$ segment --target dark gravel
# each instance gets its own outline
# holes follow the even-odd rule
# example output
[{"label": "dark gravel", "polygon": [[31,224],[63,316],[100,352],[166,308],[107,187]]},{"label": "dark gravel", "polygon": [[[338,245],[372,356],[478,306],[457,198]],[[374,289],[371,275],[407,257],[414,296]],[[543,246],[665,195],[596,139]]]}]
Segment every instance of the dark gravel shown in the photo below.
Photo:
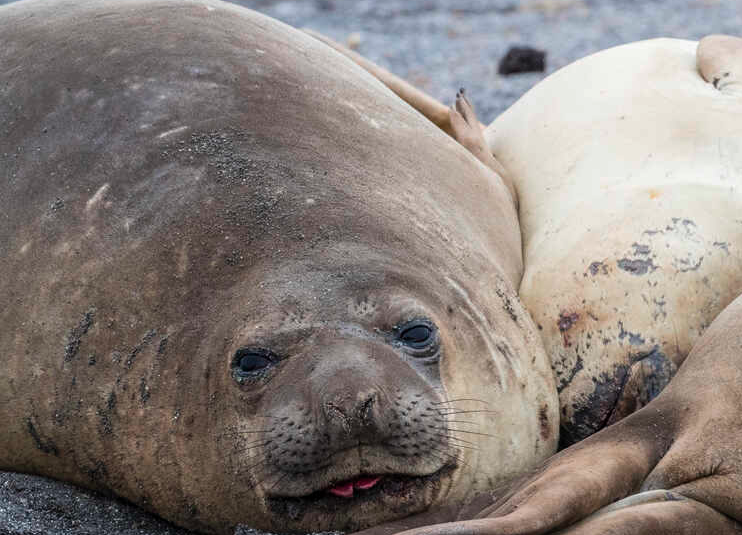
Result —
[{"label": "dark gravel", "polygon": [[[459,87],[464,86],[479,112],[480,120],[486,124],[544,76],[574,60],[601,49],[631,41],[661,36],[697,39],[709,33],[741,33],[742,13],[737,0],[344,0],[244,0],[237,3],[256,9],[298,27],[310,27],[342,42],[354,42],[360,53],[405,78],[444,102],[450,103]],[[82,534],[171,535],[186,533],[123,503],[43,478],[0,472],[0,535]],[[499,62],[512,46],[527,46],[546,51],[546,72],[506,76],[497,74]],[[250,530],[242,530],[243,535],[255,535]]]},{"label": "dark gravel", "polygon": [[109,534],[132,535],[187,535],[191,533],[172,526],[130,505],[42,477],[0,472],[0,535],[42,535],[51,534],[88,535]]}]

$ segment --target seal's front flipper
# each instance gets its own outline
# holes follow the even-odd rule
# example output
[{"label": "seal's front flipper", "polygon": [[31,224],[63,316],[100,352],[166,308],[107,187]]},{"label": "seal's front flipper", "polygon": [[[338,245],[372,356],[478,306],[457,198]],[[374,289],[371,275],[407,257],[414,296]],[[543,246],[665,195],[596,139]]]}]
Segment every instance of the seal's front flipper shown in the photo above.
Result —
[{"label": "seal's front flipper", "polygon": [[411,106],[449,135],[453,135],[448,110],[446,106],[392,73],[368,60],[359,54],[317,32],[304,28],[303,31],[349,58],[375,77]]},{"label": "seal's front flipper", "polygon": [[704,38],[699,42],[697,53],[697,65],[700,73],[706,81],[714,85],[714,87],[726,94],[742,95],[742,38],[724,35],[712,35]]},{"label": "seal's front flipper", "polygon": [[466,97],[464,87],[457,92],[455,103],[449,111],[452,136],[478,159],[500,176],[510,191],[512,197],[517,207],[517,195],[513,184],[505,169],[493,155],[485,138],[483,130],[472,105]]}]

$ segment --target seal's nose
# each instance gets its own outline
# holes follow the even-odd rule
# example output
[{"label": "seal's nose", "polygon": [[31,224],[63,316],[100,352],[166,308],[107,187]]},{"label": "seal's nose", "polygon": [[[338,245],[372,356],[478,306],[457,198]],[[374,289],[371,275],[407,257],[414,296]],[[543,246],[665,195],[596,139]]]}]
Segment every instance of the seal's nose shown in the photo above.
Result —
[{"label": "seal's nose", "polygon": [[327,392],[322,406],[323,412],[329,428],[342,438],[354,438],[367,443],[378,441],[381,428],[379,405],[379,393],[372,389],[353,390],[353,384],[358,385],[358,377],[354,380],[342,381],[343,385],[333,393]]},{"label": "seal's nose", "polygon": [[352,337],[328,336],[318,340],[318,357],[315,361],[308,381],[312,386],[313,397],[324,424],[329,440],[336,444],[379,444],[389,439],[395,412],[388,393],[402,391],[414,372],[399,357],[391,347],[377,341]]}]

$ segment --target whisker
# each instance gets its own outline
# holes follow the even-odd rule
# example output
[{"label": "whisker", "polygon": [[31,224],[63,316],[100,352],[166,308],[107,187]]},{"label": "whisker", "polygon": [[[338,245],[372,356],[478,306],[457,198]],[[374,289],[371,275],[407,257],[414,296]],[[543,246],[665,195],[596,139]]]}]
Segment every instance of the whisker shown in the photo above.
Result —
[{"label": "whisker", "polygon": [[466,444],[473,446],[476,446],[476,444],[472,442],[456,437],[453,437],[449,435],[448,434],[447,438],[449,441],[453,440]]},{"label": "whisker", "polygon": [[228,433],[223,433],[222,436],[235,437],[237,437],[243,435],[261,433],[265,433],[273,431],[272,429],[267,429],[269,430],[263,430],[241,431],[236,431]]},{"label": "whisker", "polygon": [[445,452],[437,455],[429,452],[429,455],[442,461],[447,462],[451,460],[455,460],[456,462],[461,464],[467,467],[471,467],[468,463],[461,458],[456,455]]},{"label": "whisker", "polygon": [[454,420],[446,420],[446,423],[466,424],[473,425],[481,425],[477,422],[466,421]]},{"label": "whisker", "polygon": [[[429,451],[427,455],[435,459],[437,459],[442,461],[447,464],[450,460],[454,458],[449,454],[442,455],[433,453]],[[456,458],[457,462],[460,459]]]},{"label": "whisker", "polygon": [[247,470],[248,469],[239,469],[234,472],[234,475],[237,476],[244,477],[248,477],[252,485],[252,487],[256,487],[257,483],[256,474]]},{"label": "whisker", "polygon": [[449,440],[453,439],[463,443],[471,445],[475,445],[475,443],[468,441],[458,437],[453,437],[446,432],[450,429],[446,427],[435,428],[436,433],[429,433],[430,438],[445,438]]},{"label": "whisker", "polygon": [[[280,473],[276,474],[271,474],[266,477],[257,483],[256,486],[263,486],[266,492],[271,490],[284,479],[290,474],[288,472],[283,474]],[[269,488],[265,489],[264,484],[268,482],[272,478],[276,476],[279,476]]]},{"label": "whisker", "polygon": [[266,463],[269,461],[268,456],[264,457],[262,461],[259,462],[244,468],[244,471],[252,471],[253,469]]},{"label": "whisker", "polygon": [[438,410],[438,413],[442,415],[467,414],[470,413],[496,413],[499,411],[484,409],[480,410],[456,410],[446,411]]},{"label": "whisker", "polygon": [[439,405],[452,403],[457,402],[466,401],[477,402],[482,403],[486,405],[489,405],[489,403],[483,400],[471,398],[457,398],[459,399],[455,399],[439,402],[431,403],[431,405]]},{"label": "whisker", "polygon": [[496,438],[495,436],[490,434],[477,432],[454,429],[450,430],[453,431],[457,433],[462,433],[475,435],[491,437],[492,438]]},{"label": "whisker", "polygon": [[251,442],[248,442],[244,444],[240,444],[237,446],[242,447],[248,447],[252,445],[262,443],[262,444],[266,444],[272,442],[273,439],[265,439],[264,437],[255,440]]},{"label": "whisker", "polygon": [[265,441],[258,443],[253,443],[239,447],[236,447],[232,454],[233,455],[243,454],[249,452],[249,451],[266,445],[272,441]]},{"label": "whisker", "polygon": [[468,449],[474,451],[480,451],[482,450],[478,447],[474,446],[468,446],[460,444],[453,444],[451,445],[455,448],[459,448]]}]

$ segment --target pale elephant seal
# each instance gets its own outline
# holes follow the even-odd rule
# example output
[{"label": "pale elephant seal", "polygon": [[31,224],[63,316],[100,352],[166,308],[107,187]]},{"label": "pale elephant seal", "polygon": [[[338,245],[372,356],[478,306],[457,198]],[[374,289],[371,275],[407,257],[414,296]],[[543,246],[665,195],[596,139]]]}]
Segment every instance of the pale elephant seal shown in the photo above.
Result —
[{"label": "pale elephant seal", "polygon": [[562,444],[571,444],[633,412],[660,393],[708,325],[742,290],[742,101],[733,89],[742,72],[726,78],[725,86],[703,78],[710,57],[727,63],[727,74],[742,57],[726,57],[708,40],[696,56],[697,42],[663,39],[616,47],[579,61],[543,81],[486,129],[485,138],[516,184],[520,202],[520,220],[524,241],[525,271],[519,294],[539,327],[556,372],[562,412]]},{"label": "pale elephant seal", "polygon": [[351,62],[302,33],[251,11],[216,1],[25,1],[0,8],[0,143],[2,190],[0,197],[0,422],[0,468],[46,475],[121,496],[185,527],[226,534],[238,523],[273,531],[352,530],[465,501],[533,466],[555,451],[559,418],[555,384],[537,330],[515,295],[523,271],[517,214],[507,189],[488,169]]},{"label": "pale elephant seal", "polygon": [[[576,439],[617,420],[658,394],[676,366],[683,365],[664,391],[642,409],[553,458],[513,491],[509,498],[480,513],[477,524],[455,526],[460,533],[513,535],[537,532],[582,535],[595,533],[634,534],[739,534],[742,530],[742,462],[739,419],[742,400],[742,247],[742,91],[742,38],[712,35],[700,41],[656,40],[614,48],[578,62],[539,85],[484,132],[519,188],[526,268],[520,294],[543,329],[548,349],[562,365],[560,402]],[[590,408],[593,419],[580,420],[581,410],[596,401],[604,416]],[[547,328],[547,318],[559,311],[560,320]],[[449,533],[452,526],[441,526],[426,533]],[[516,163],[529,155],[535,158],[527,165]],[[601,507],[605,507],[579,523],[569,525]],[[612,376],[614,387],[601,392]]]}]

